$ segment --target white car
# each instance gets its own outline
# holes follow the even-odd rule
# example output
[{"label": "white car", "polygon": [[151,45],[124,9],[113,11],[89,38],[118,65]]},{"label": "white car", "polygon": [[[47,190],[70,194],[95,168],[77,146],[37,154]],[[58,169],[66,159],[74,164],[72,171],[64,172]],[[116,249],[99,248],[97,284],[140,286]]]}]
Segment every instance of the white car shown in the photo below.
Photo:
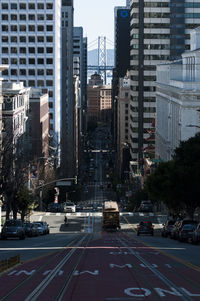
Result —
[{"label": "white car", "polygon": [[64,211],[67,212],[75,213],[76,211],[76,205],[72,202],[66,202],[64,206]]}]

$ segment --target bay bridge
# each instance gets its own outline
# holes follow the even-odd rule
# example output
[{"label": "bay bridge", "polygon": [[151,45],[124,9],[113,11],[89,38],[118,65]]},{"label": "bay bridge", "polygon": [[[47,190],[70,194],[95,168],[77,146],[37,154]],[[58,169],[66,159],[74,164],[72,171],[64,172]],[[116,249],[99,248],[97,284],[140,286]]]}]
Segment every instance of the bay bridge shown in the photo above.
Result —
[{"label": "bay bridge", "polygon": [[97,50],[98,56],[97,60],[98,64],[96,65],[88,65],[87,68],[88,71],[95,71],[99,74],[100,74],[104,84],[106,84],[107,80],[107,71],[112,71],[114,67],[113,65],[107,65],[107,50],[106,46],[107,40],[113,46],[113,42],[108,39],[104,36],[99,36],[98,39],[95,40],[90,43],[89,42],[88,48],[94,47],[97,42],[98,42],[98,45]]}]

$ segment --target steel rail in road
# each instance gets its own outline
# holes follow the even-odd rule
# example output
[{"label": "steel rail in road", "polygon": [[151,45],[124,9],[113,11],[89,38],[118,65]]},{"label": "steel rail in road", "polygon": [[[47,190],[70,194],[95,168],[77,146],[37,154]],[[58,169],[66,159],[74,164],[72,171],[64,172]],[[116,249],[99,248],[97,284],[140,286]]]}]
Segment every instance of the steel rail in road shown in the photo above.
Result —
[{"label": "steel rail in road", "polygon": [[[45,263],[41,265],[39,269],[25,279],[23,280],[18,284],[17,284],[15,288],[10,290],[4,297],[1,297],[0,301],[12,300],[17,297],[16,296],[19,290],[26,286],[30,282],[34,279],[38,277],[39,273],[46,268],[48,268],[48,265],[54,261],[55,260],[60,260],[58,264],[56,266],[47,276],[35,289],[35,290],[31,292],[27,298],[25,299],[26,301],[31,300],[31,301],[36,300],[34,295],[39,295],[52,280],[55,276],[59,269],[70,259],[73,254],[87,237],[88,237],[88,234],[85,234],[81,240],[79,237],[75,237],[77,238],[71,240],[69,244],[61,250],[54,252],[50,256],[49,254],[44,257],[49,257],[47,261],[45,261]],[[72,247],[71,251],[69,251],[66,255],[66,250],[68,251]],[[59,256],[64,256],[62,259],[59,259]]]},{"label": "steel rail in road", "polygon": [[[190,293],[189,295],[186,290],[182,289],[181,289],[176,285],[175,280],[172,280],[165,276],[163,272],[161,272],[153,265],[136,251],[133,250],[132,246],[133,244],[130,245],[130,237],[122,236],[118,236],[118,239],[122,246],[126,248],[129,252],[131,254],[138,259],[141,263],[143,265],[148,269],[162,282],[170,289],[173,288],[179,293],[179,298],[182,300],[186,301],[190,301],[194,300],[194,299],[190,297]],[[176,277],[174,278],[179,278],[179,280],[183,281],[184,279],[185,283],[189,283],[194,287],[199,290],[199,285],[198,283],[194,284],[189,277],[184,276],[183,272],[178,272],[177,268],[176,270],[172,268],[171,267],[171,271]],[[152,285],[146,278],[145,281],[146,282],[148,281],[148,283],[151,287]],[[150,250],[153,251],[153,247],[149,247]],[[139,241],[135,239],[134,239],[134,241]],[[139,270],[137,274],[139,275]],[[157,299],[155,296],[155,300]],[[150,279],[151,281],[151,276]]]}]

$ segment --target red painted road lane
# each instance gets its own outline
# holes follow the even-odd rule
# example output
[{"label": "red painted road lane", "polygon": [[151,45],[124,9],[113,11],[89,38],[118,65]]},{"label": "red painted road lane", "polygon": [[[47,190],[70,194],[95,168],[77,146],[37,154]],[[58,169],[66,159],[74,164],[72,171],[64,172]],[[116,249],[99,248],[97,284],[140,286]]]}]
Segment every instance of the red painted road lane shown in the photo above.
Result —
[{"label": "red painted road lane", "polygon": [[[190,284],[188,279],[184,279],[176,276],[174,272],[171,272],[171,269],[164,265],[169,263],[169,258],[163,254],[157,256],[158,251],[151,248],[146,248],[143,244],[131,239],[128,240],[129,244],[131,243],[132,250],[138,248],[143,248],[152,261],[147,262],[150,268],[145,265],[146,261],[141,261],[142,258],[136,256],[119,243],[118,237],[124,236],[122,234],[112,234],[103,234],[101,239],[94,241],[87,250],[87,255],[82,260],[67,291],[63,300],[77,301],[88,300],[86,301],[119,300],[140,300],[144,298],[151,301],[164,299],[167,300],[200,300],[200,288],[198,283],[199,279],[199,272],[184,266],[180,263],[178,263],[180,270],[193,275],[193,280]],[[159,267],[151,269],[154,260]],[[174,264],[170,258],[172,264],[176,267],[176,260]]]},{"label": "red painted road lane", "polygon": [[[59,263],[63,258],[65,256],[70,252],[71,248],[66,249],[47,256],[45,256],[36,260],[33,260],[17,266],[17,267],[4,274],[0,278],[1,287],[0,294],[0,299],[5,296],[8,295],[11,290],[16,287],[25,280],[32,274],[31,281],[26,282],[23,286],[17,290],[15,296],[15,301],[20,301],[25,300],[25,297],[36,287],[41,283],[41,281],[45,279],[48,275]],[[13,301],[13,295],[12,295],[5,300]],[[53,279],[59,278],[63,274],[58,272],[58,276]],[[74,264],[73,260],[69,267],[72,268]],[[36,270],[37,274],[35,276],[34,273]],[[50,299],[45,299],[48,300]]]},{"label": "red painted road lane", "polygon": [[[146,299],[150,301],[161,300],[200,300],[199,270],[195,270],[168,256],[136,240],[131,236],[127,236],[121,232],[115,233],[108,233],[102,232],[91,241],[88,246],[84,248],[81,246],[60,269],[53,279],[37,300],[48,301],[54,301],[60,290],[70,274],[73,272],[71,279],[62,300],[73,301],[104,301],[141,300]],[[51,256],[47,256],[38,260],[29,262],[16,268],[14,274],[11,270],[0,278],[5,287],[0,292],[0,297],[3,296],[28,276],[23,273],[17,274],[21,271],[30,271],[39,269]],[[15,296],[11,296],[7,300],[22,301],[48,274],[48,270],[53,269],[59,260],[52,255],[52,260],[36,277],[32,279],[31,284],[25,285]],[[78,257],[82,252],[82,250],[85,250],[77,267]],[[63,256],[59,256],[60,261]],[[69,248],[66,252],[70,252]],[[76,247],[71,248],[76,250]]]}]

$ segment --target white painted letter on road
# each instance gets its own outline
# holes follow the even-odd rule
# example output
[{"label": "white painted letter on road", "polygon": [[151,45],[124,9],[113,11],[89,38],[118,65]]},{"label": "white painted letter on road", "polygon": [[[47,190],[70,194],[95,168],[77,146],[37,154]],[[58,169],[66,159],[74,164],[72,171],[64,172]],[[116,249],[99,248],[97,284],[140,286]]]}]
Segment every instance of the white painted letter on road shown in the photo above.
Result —
[{"label": "white painted letter on road", "polygon": [[112,268],[116,267],[121,268],[126,268],[124,267],[132,268],[132,265],[130,264],[120,265],[114,264],[110,264],[111,269]]},{"label": "white painted letter on road", "polygon": [[76,276],[81,275],[86,273],[97,276],[99,273],[99,272],[100,271],[96,270],[93,272],[87,270],[85,271],[80,272],[77,270],[76,270],[73,275]]},{"label": "white painted letter on road", "polygon": [[[151,291],[149,289],[141,288],[128,288],[124,290],[125,294],[132,297],[145,297],[151,295]],[[144,294],[141,294],[133,293],[137,291],[140,292],[144,292]]]},{"label": "white painted letter on road", "polygon": [[159,296],[163,297],[167,296],[165,295],[168,294],[178,296],[182,296],[182,294],[174,288],[173,287],[169,288],[172,290],[170,291],[165,289],[159,288],[154,288],[154,289],[158,294]]}]

